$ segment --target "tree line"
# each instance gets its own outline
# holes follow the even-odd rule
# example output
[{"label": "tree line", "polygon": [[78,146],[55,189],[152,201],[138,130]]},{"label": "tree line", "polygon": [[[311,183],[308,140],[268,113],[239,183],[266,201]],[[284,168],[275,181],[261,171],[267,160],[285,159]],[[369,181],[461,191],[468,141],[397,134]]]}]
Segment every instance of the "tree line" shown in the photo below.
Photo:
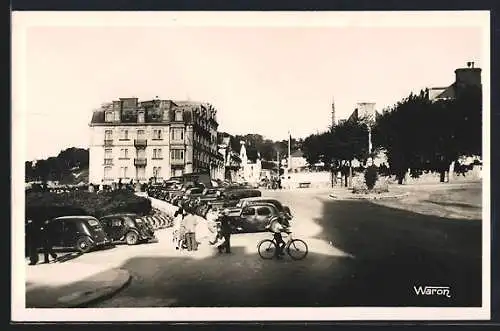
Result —
[{"label": "tree line", "polygon": [[428,91],[421,90],[419,94],[411,94],[377,116],[370,128],[373,142],[372,156],[368,152],[368,139],[369,129],[364,118],[355,119],[339,124],[320,134],[313,134],[304,139],[303,146],[305,156],[310,165],[320,161],[333,171],[341,171],[346,177],[353,159],[363,162],[381,151],[385,151],[389,165],[388,173],[395,176],[401,185],[409,168],[413,177],[417,177],[424,171],[438,172],[442,183],[451,165],[461,156],[482,156],[482,102],[481,87],[469,87],[459,89],[455,99],[433,101],[429,100]]},{"label": "tree line", "polygon": [[72,147],[62,151],[55,157],[50,157],[46,159],[38,160],[34,162],[30,161],[25,161],[25,179],[27,182],[32,181],[40,181],[44,182],[51,181],[62,181],[71,176],[74,170],[81,170],[88,169],[89,161],[89,151],[86,149]]}]

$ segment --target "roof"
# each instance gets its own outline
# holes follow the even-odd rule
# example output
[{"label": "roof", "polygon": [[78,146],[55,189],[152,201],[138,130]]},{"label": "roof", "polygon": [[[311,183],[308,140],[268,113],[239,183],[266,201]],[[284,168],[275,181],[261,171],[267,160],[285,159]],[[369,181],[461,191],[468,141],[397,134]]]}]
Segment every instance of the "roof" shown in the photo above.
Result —
[{"label": "roof", "polygon": [[439,87],[430,88],[429,91],[429,98],[430,100],[443,99],[451,99],[455,98],[455,84],[453,84],[445,88]]}]

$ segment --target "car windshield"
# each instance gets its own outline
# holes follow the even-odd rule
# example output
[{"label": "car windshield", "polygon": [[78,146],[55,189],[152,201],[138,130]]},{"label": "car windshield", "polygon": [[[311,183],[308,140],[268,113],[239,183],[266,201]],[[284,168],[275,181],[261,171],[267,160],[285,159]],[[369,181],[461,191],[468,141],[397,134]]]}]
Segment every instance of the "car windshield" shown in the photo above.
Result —
[{"label": "car windshield", "polygon": [[138,218],[135,219],[138,224],[142,224],[143,223],[142,219]]}]

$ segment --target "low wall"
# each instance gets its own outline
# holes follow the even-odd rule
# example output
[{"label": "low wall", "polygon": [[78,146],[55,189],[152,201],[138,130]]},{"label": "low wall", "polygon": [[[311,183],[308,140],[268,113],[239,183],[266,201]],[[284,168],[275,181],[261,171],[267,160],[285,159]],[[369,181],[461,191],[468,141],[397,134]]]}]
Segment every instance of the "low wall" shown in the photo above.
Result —
[{"label": "low wall", "polygon": [[286,189],[290,189],[299,188],[301,183],[310,183],[310,187],[318,188],[331,187],[331,172],[300,172],[296,173],[292,172],[285,175],[285,179],[282,179],[282,187]]}]

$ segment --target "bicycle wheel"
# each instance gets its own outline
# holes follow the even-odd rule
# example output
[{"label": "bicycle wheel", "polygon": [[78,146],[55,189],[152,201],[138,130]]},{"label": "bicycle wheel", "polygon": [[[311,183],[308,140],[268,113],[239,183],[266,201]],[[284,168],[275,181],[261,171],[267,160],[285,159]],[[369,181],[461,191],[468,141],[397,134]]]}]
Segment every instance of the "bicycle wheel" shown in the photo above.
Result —
[{"label": "bicycle wheel", "polygon": [[300,260],[305,258],[308,253],[308,247],[306,243],[302,240],[300,239],[293,239],[287,246],[287,252],[290,257],[294,260]]},{"label": "bicycle wheel", "polygon": [[275,256],[276,250],[276,245],[273,240],[265,239],[258,244],[258,252],[261,258],[266,259],[271,259]]}]

